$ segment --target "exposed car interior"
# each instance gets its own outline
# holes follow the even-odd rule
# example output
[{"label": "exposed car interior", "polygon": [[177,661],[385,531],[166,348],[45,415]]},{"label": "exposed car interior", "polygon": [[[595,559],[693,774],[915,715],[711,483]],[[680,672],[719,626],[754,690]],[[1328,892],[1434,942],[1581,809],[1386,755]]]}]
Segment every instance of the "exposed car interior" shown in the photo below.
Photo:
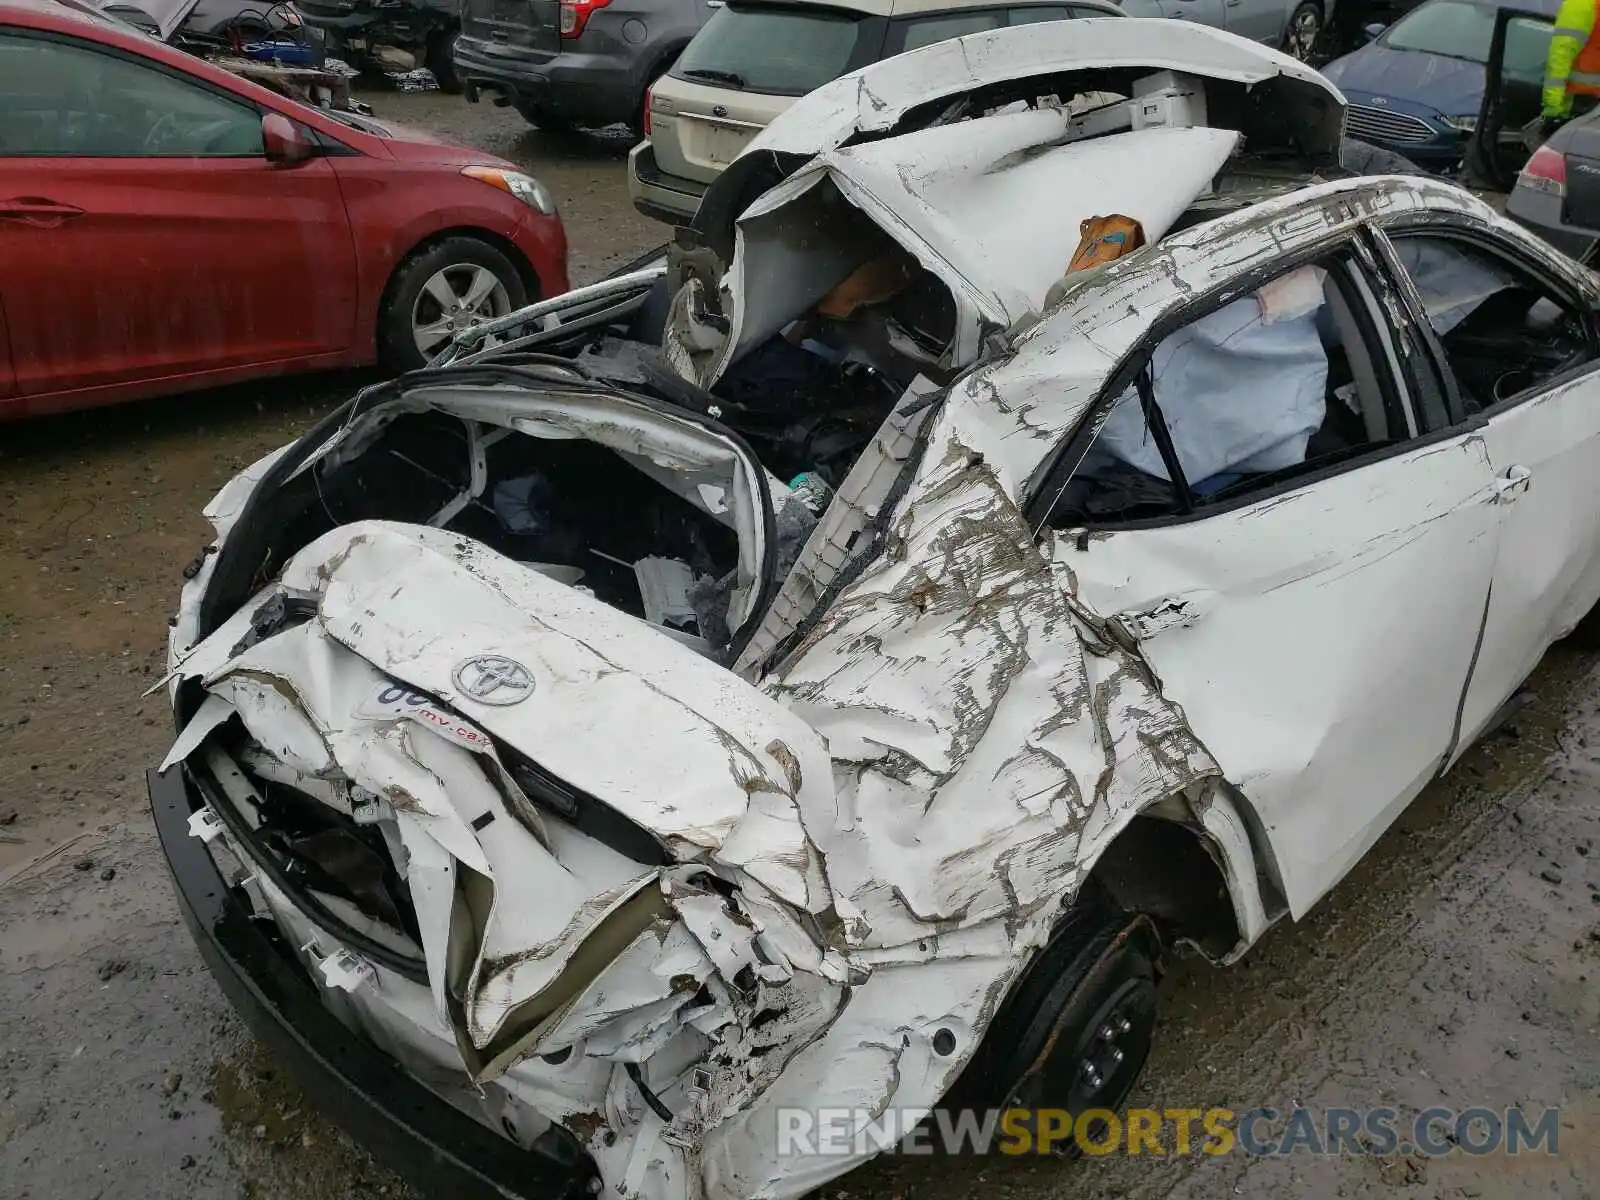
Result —
[{"label": "exposed car interior", "polygon": [[1435,334],[1439,339],[1469,413],[1484,410],[1536,386],[1544,380],[1581,364],[1594,356],[1594,335],[1587,320],[1546,287],[1521,275],[1494,257],[1459,240],[1433,235],[1411,234],[1392,238],[1398,257],[1416,285]]},{"label": "exposed car interior", "polygon": [[1222,501],[1413,436],[1415,430],[1356,315],[1368,309],[1358,279],[1341,260],[1331,259],[1301,267],[1197,319],[1163,339],[1114,406],[1052,510],[1051,523],[1058,527],[1157,518]]}]

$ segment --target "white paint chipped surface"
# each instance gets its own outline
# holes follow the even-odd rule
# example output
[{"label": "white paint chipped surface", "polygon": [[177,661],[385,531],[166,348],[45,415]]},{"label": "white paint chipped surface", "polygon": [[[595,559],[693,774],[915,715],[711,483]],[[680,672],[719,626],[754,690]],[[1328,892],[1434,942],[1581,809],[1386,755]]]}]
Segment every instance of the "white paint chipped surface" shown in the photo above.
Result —
[{"label": "white paint chipped surface", "polygon": [[1276,50],[1211,27],[1188,22],[1143,18],[1082,18],[1067,22],[1047,22],[987,31],[922,47],[840,77],[797,100],[744,148],[740,158],[766,151],[811,156],[844,144],[853,134],[891,129],[912,108],[1004,81],[1066,71],[1131,69],[1170,70],[1249,86],[1278,76],[1292,82],[1309,110],[1320,105],[1335,117],[1331,134],[1319,125],[1307,126],[1313,137],[1330,137],[1335,148],[1345,100],[1336,87],[1314,69]]}]

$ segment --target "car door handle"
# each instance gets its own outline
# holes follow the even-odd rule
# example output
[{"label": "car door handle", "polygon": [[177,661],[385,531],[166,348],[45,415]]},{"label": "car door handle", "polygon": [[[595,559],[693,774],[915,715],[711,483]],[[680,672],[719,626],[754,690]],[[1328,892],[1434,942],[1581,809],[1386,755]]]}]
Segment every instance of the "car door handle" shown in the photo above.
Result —
[{"label": "car door handle", "polygon": [[53,228],[65,221],[83,216],[85,211],[74,206],[57,203],[47,198],[27,196],[0,201],[0,219],[12,220],[42,228]]},{"label": "car door handle", "polygon": [[1497,503],[1506,503],[1511,502],[1528,491],[1531,483],[1532,472],[1527,468],[1519,465],[1513,465],[1494,480],[1494,498]]}]

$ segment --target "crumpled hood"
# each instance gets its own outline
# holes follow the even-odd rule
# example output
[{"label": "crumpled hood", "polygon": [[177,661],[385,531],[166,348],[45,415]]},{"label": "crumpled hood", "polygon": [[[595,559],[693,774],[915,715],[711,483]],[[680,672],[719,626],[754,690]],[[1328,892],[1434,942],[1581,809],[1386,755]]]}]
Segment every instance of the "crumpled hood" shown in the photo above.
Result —
[{"label": "crumpled hood", "polygon": [[[707,1120],[740,1112],[835,1015],[859,969],[817,918],[834,904],[804,820],[832,804],[830,761],[820,735],[736,676],[635,618],[464,537],[423,526],[369,520],[337,528],[298,552],[275,583],[194,649],[178,675],[201,680],[208,696],[177,740],[167,764],[182,760],[207,780],[238,848],[253,840],[239,826],[274,811],[255,789],[279,786],[382,831],[414,915],[414,933],[366,920],[308,878],[300,899],[320,902],[386,951],[377,961],[428,989],[431,1027],[448,1040],[475,1087],[529,1065],[530,1055],[560,1055],[581,1044],[585,1062],[639,1065],[662,1053],[675,1062],[705,1054],[709,1039],[742,1046],[710,1067],[661,1087],[700,1087],[699,1099],[677,1105],[676,1137],[698,1136]],[[257,845],[258,889],[331,986],[362,992],[362,1020],[382,1022],[381,1002],[402,980],[371,987],[373,962],[317,958],[320,937]],[[596,1088],[572,1081],[552,1091],[546,1114],[557,1119],[596,1111]],[[521,688],[484,688],[474,662],[486,655],[517,668]],[[553,806],[518,768],[527,763],[585,805],[570,813]],[[652,835],[666,852],[653,858],[617,830],[617,817]],[[248,738],[219,733],[237,716]]]},{"label": "crumpled hood", "polygon": [[[1138,221],[1148,242],[1155,242],[1212,181],[1241,141],[1238,131],[1214,128],[1149,128],[1067,143],[1074,118],[1062,110],[1046,108],[951,124],[822,154],[750,206],[738,221],[733,261],[723,282],[730,331],[725,343],[697,379],[703,387],[825,295],[849,264],[831,259],[791,231],[820,224],[838,212],[835,196],[842,196],[946,284],[958,312],[947,365],[961,368],[977,358],[984,329],[1008,328],[1043,310],[1049,290],[1065,274],[1085,222],[1101,213],[1116,212]],[[687,361],[675,326],[668,343],[669,358]],[[1159,173],[1141,168],[1159,161]]]}]

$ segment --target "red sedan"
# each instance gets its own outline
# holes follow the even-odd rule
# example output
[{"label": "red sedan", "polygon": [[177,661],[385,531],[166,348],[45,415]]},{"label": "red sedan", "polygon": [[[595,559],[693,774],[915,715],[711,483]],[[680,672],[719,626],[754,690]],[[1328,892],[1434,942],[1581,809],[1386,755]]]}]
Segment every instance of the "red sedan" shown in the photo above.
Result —
[{"label": "red sedan", "polygon": [[55,0],[0,0],[0,419],[92,406],[294,371],[364,365],[378,360],[393,371],[419,367],[459,329],[567,289],[566,242],[554,205],[543,186],[508,162],[411,131],[300,105],[93,13]]}]

